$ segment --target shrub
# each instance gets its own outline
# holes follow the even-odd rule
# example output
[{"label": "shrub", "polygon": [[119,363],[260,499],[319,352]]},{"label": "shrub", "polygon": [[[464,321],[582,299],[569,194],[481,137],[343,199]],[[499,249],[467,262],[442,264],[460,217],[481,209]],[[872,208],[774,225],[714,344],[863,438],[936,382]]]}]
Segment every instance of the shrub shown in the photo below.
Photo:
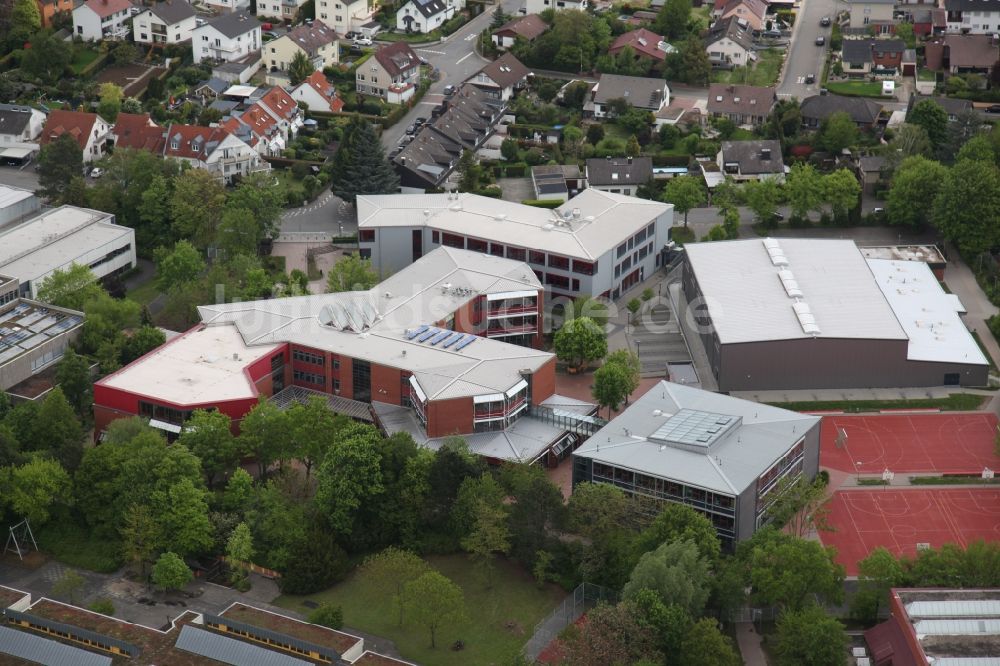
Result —
[{"label": "shrub", "polygon": [[343,624],[343,614],[342,607],[328,603],[324,603],[310,613],[308,617],[308,622],[337,630],[341,628]]},{"label": "shrub", "polygon": [[291,171],[294,177],[298,179],[302,179],[306,177],[310,172],[309,165],[301,162],[297,162],[291,166]]},{"label": "shrub", "polygon": [[115,612],[115,608],[111,599],[105,597],[96,600],[89,606],[89,610],[98,613],[109,616],[113,616]]}]

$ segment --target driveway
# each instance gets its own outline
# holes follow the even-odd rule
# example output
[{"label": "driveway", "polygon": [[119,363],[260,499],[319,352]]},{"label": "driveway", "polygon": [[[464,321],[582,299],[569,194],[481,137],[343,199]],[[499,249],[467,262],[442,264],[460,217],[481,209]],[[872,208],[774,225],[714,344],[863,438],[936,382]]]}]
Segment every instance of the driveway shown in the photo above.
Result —
[{"label": "driveway", "polygon": [[38,175],[34,168],[34,162],[22,167],[0,166],[0,184],[36,191],[39,188]]}]

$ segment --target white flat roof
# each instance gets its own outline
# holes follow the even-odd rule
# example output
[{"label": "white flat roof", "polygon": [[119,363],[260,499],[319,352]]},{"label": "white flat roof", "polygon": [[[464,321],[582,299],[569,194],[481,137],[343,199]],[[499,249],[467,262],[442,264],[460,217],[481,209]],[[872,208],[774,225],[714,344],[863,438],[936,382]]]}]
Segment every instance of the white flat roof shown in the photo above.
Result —
[{"label": "white flat roof", "polygon": [[252,85],[241,85],[237,84],[231,86],[222,93],[225,96],[250,97],[257,89],[257,87]]},{"label": "white flat roof", "polygon": [[35,196],[34,192],[24,189],[0,184],[0,209],[3,209]]},{"label": "white flat roof", "polygon": [[179,405],[194,405],[246,398],[257,398],[258,392],[244,371],[249,365],[273,352],[277,345],[271,344],[251,347],[245,344],[237,328],[233,326],[199,326],[169,342],[101,381],[103,385]]},{"label": "white flat roof", "polygon": [[907,356],[908,360],[989,365],[987,360],[959,315],[966,310],[956,295],[945,293],[927,263],[917,261],[869,259],[868,263],[879,287],[909,338]]},{"label": "white flat roof", "polygon": [[112,216],[104,212],[71,206],[62,206],[4,230],[0,232],[0,272],[18,277],[22,282],[33,280],[54,270],[68,266],[83,255],[95,249],[133,235],[133,229],[108,222]]},{"label": "white flat roof", "polygon": [[[724,344],[819,337],[823,338],[906,339],[907,335],[875,280],[867,262],[852,240],[829,240],[780,238],[725,241],[685,245],[685,250],[720,341]],[[797,303],[805,303],[819,333],[807,333],[793,307]],[[791,297],[786,284],[796,287],[801,296]],[[772,253],[784,258],[774,262]],[[778,248],[769,253],[767,245]]]},{"label": "white flat roof", "polygon": [[538,248],[565,256],[593,261],[608,252],[665,213],[673,210],[673,205],[605,192],[588,188],[553,211],[513,202],[460,192],[455,199],[446,194],[359,195],[357,202],[359,228],[428,226],[445,231],[527,248]]}]

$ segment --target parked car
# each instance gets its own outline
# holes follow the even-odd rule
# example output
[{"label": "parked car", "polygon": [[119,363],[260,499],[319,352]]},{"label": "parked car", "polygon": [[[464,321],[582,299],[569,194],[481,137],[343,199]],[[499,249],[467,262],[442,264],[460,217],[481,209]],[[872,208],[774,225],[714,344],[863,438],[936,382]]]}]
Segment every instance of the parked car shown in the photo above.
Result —
[{"label": "parked car", "polygon": [[413,124],[411,124],[406,128],[405,132],[406,134],[411,136],[415,134],[417,130],[417,125]]},{"label": "parked car", "polygon": [[103,174],[103,169],[96,167],[91,170],[89,174],[91,178],[96,179],[100,178]]},{"label": "parked car", "polygon": [[825,38],[824,36],[820,36],[816,38],[815,43],[818,46],[824,46],[825,44]]},{"label": "parked car", "polygon": [[807,84],[813,84],[816,82],[816,78],[814,74],[807,74],[804,81]]},{"label": "parked car", "polygon": [[415,125],[419,126],[423,125],[429,120],[425,117],[417,117],[414,122]]},{"label": "parked car", "polygon": [[446,96],[450,96],[454,94],[457,89],[454,85],[446,85],[442,93]]},{"label": "parked car", "polygon": [[261,29],[265,31],[268,31],[273,29],[273,24],[269,22],[265,22],[261,24]]},{"label": "parked car", "polygon": [[373,45],[373,40],[370,38],[362,35],[355,38],[353,42],[353,46],[360,46],[369,47]]},{"label": "parked car", "polygon": [[994,114],[1000,113],[1000,104],[994,104],[989,106],[985,109],[985,113]]},{"label": "parked car", "polygon": [[765,39],[779,39],[782,37],[782,33],[778,30],[771,29],[773,30],[768,30],[763,32],[761,36]]},{"label": "parked car", "polygon": [[829,27],[831,24],[831,20],[829,16],[823,16],[820,21],[820,25],[823,27]]}]

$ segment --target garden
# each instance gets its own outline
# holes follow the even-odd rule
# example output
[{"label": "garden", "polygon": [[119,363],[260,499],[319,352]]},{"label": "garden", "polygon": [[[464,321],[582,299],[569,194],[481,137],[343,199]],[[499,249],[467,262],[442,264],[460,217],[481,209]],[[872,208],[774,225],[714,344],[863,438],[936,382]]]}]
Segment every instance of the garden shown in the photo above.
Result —
[{"label": "garden", "polygon": [[767,87],[775,85],[779,77],[784,57],[784,52],[776,49],[769,49],[757,52],[758,59],[752,67],[738,67],[731,70],[712,70],[711,82],[718,83],[743,84],[756,86]]}]

